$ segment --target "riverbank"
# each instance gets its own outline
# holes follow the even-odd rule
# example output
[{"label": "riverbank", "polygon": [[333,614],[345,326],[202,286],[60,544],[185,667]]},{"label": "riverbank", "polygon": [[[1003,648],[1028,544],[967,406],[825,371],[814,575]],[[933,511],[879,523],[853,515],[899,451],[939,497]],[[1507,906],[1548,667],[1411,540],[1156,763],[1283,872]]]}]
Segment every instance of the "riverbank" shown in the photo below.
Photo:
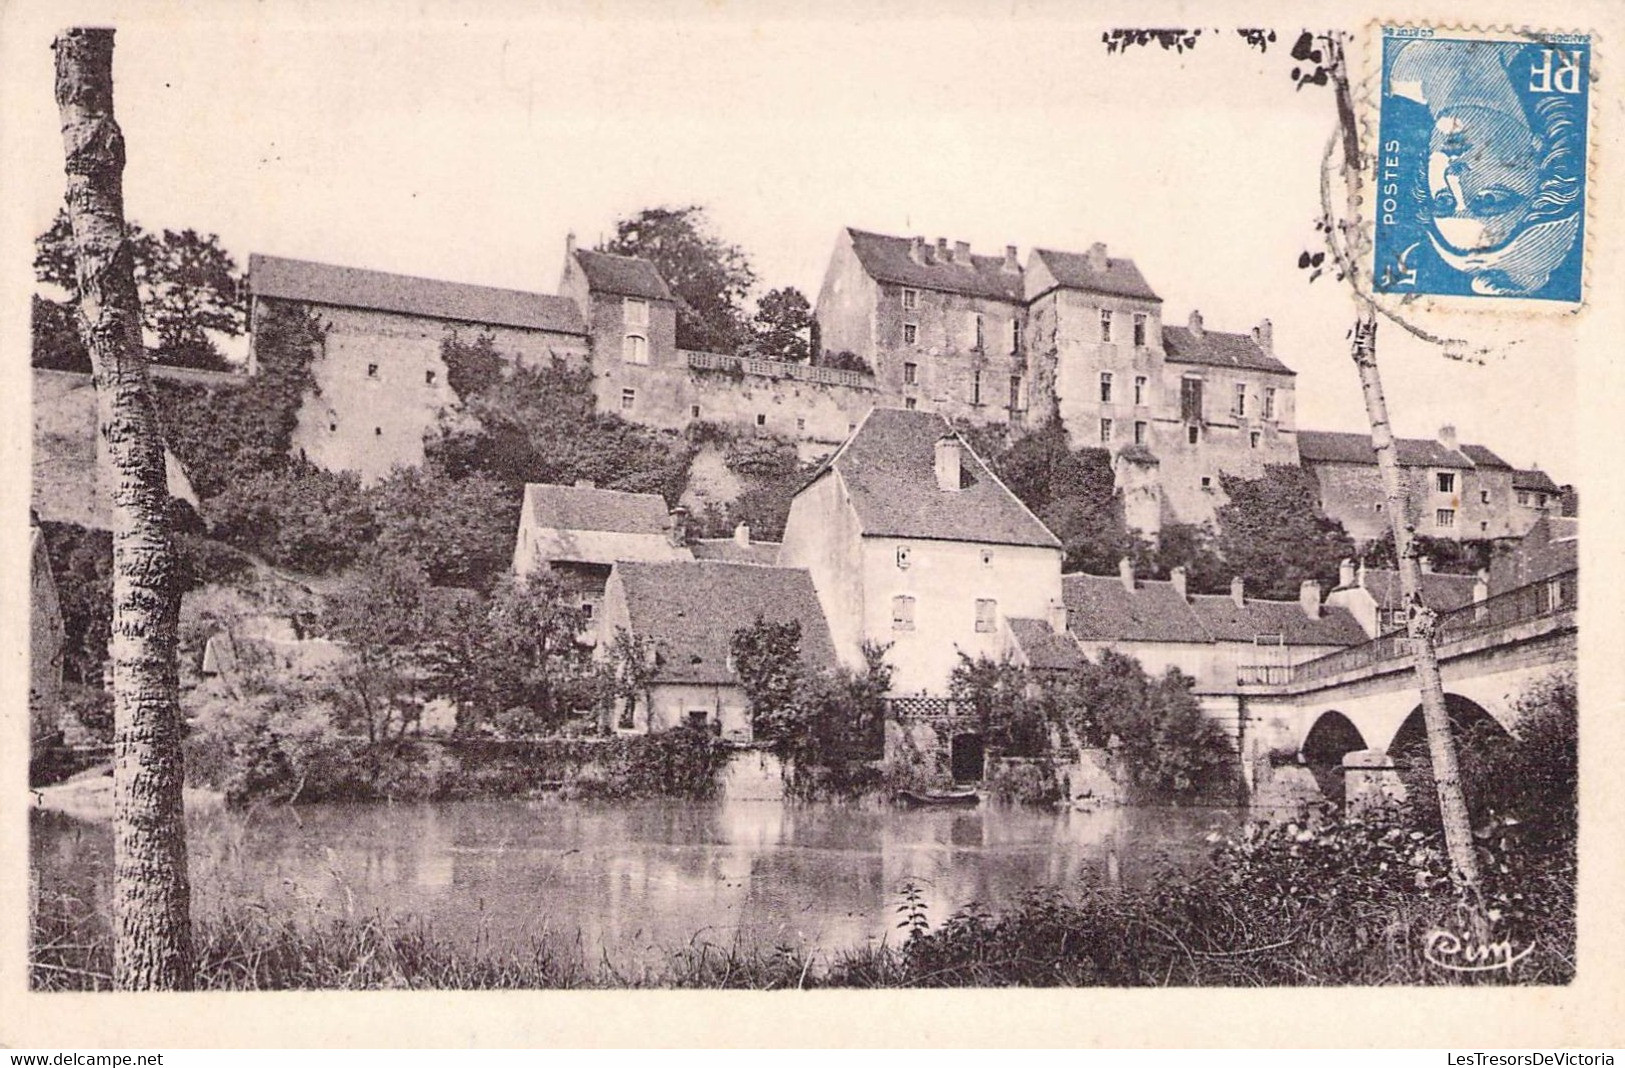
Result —
[{"label": "riverbank", "polygon": [[[43,811],[53,812],[91,823],[107,823],[111,821],[113,810],[111,767],[105,765],[88,769],[60,782],[37,788],[29,788],[30,807]],[[188,814],[218,811],[225,807],[225,795],[220,790],[188,787],[183,790],[183,803]]]}]

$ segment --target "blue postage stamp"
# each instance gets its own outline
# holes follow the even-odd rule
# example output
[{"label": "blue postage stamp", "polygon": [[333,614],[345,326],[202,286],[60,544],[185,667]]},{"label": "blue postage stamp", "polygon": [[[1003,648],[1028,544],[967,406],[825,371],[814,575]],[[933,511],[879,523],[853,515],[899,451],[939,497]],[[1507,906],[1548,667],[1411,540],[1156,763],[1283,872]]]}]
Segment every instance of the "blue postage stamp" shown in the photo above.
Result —
[{"label": "blue postage stamp", "polygon": [[1579,303],[1582,297],[1591,47],[1589,34],[1485,35],[1385,25],[1382,37],[1373,284],[1378,293],[1514,298]]}]

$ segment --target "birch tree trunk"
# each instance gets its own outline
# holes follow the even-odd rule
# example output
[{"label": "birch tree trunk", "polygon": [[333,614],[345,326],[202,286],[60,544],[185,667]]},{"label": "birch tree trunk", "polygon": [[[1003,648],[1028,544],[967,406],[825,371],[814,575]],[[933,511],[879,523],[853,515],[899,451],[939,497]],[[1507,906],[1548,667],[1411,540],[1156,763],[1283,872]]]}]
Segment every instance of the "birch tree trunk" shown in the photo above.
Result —
[{"label": "birch tree trunk", "polygon": [[161,433],[148,389],[139,300],[125,228],[122,194],[124,140],[113,114],[112,29],[73,28],[55,40],[55,88],[65,148],[68,210],[76,254],[80,330],[92,359],[100,434],[110,460],[114,562],[111,652],[114,702],[114,984],[122,990],[189,990],[194,980],[182,791],[183,777],[177,671],[178,588],[168,520],[168,496]]},{"label": "birch tree trunk", "polygon": [[1327,229],[1340,266],[1356,295],[1359,310],[1352,334],[1351,354],[1359,376],[1391,526],[1421,702],[1446,847],[1455,880],[1475,906],[1481,899],[1481,882],[1470,821],[1461,780],[1457,752],[1444,695],[1434,639],[1435,614],[1422,598],[1420,562],[1416,552],[1409,496],[1400,468],[1377,361],[1377,318],[1375,304],[1359,284],[1360,198],[1364,162],[1343,45],[1335,33],[1328,35],[1329,68],[1333,77],[1348,203],[1340,226]]}]

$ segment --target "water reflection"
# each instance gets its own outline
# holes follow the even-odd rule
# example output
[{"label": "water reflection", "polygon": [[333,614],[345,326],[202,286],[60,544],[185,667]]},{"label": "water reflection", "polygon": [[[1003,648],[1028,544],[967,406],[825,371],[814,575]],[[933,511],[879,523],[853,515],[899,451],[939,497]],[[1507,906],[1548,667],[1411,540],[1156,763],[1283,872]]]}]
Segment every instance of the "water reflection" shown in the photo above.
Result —
[{"label": "water reflection", "polygon": [[[628,961],[698,939],[713,943],[810,944],[834,951],[895,935],[898,892],[906,881],[919,886],[934,924],[971,901],[998,907],[1035,885],[1139,884],[1153,877],[1162,859],[1185,864],[1202,855],[1206,832],[1234,824],[1235,816],[1223,810],[1109,809],[1052,813],[1013,808],[906,811],[839,806],[788,807],[774,802],[593,804],[509,801],[419,805],[321,805],[198,815],[189,822],[196,912],[205,917],[226,902],[261,902],[275,913],[422,918],[441,937],[516,947],[546,938],[580,939],[585,955]],[[93,902],[105,902],[111,857],[109,828],[38,811],[33,816],[32,855],[42,888],[71,890]]]}]

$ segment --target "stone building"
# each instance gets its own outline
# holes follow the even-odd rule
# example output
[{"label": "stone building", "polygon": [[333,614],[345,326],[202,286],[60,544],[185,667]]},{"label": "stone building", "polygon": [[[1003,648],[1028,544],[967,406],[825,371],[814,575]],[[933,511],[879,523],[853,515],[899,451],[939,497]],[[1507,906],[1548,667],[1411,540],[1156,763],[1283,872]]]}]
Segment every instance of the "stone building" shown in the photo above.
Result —
[{"label": "stone building", "polygon": [[437,429],[441,409],[454,400],[441,350],[448,337],[470,342],[489,335],[498,351],[524,363],[539,364],[557,357],[579,367],[589,359],[588,332],[576,302],[563,297],[463,284],[256,254],[250,257],[251,308],[249,370],[254,373],[262,318],[273,303],[303,306],[316,316],[324,331],[311,368],[316,384],[299,409],[292,447],[317,466],[330,471],[355,471],[366,483],[383,477],[395,466],[418,466],[424,461],[424,437]]},{"label": "stone building", "polygon": [[1537,468],[1514,470],[1510,479],[1517,507],[1516,513],[1524,523],[1521,533],[1530,529],[1537,520],[1547,514],[1558,514],[1565,495],[1565,487],[1560,487],[1544,472]]}]

